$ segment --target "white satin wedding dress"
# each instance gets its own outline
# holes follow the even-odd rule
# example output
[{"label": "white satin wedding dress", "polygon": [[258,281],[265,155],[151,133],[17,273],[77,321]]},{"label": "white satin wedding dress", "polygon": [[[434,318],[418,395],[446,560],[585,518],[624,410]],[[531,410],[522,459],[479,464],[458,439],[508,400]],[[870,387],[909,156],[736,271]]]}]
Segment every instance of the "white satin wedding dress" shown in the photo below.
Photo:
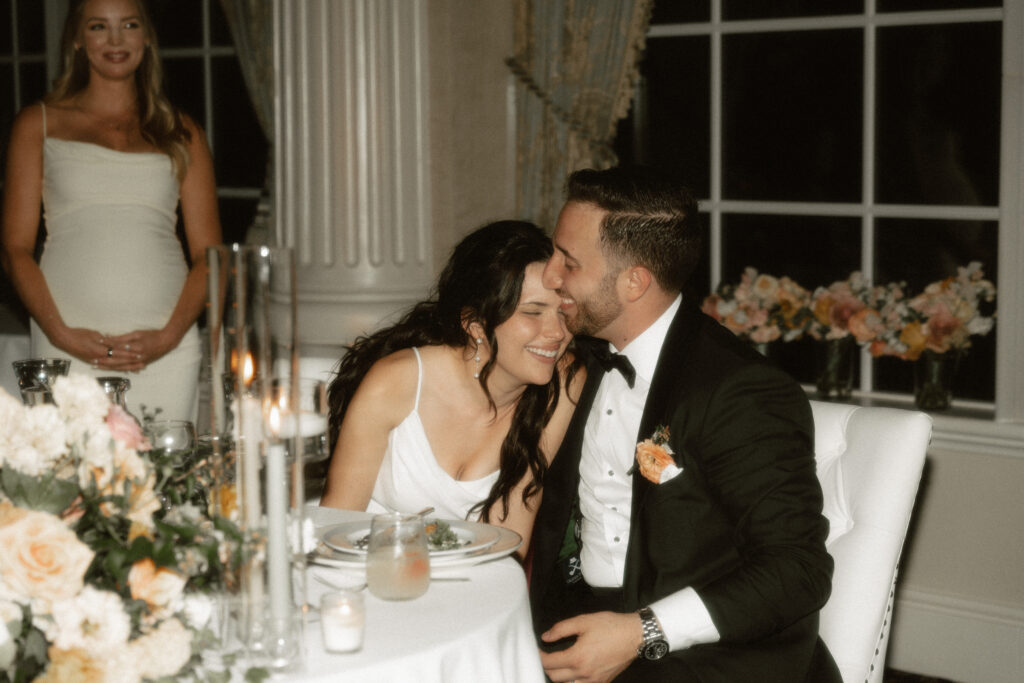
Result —
[{"label": "white satin wedding dress", "polygon": [[[139,329],[160,329],[166,324],[179,298],[188,270],[180,241],[175,234],[178,185],[169,156],[162,153],[125,153],[94,144],[45,136],[45,107],[44,111],[44,171],[42,195],[47,236],[40,265],[58,309],[66,325],[94,329],[105,335],[116,335]],[[132,383],[126,396],[128,408],[138,419],[160,407],[159,419],[195,419],[201,351],[198,329],[194,324],[177,348],[136,374],[92,369],[91,365],[72,358],[71,371],[99,376],[124,376]],[[67,353],[53,346],[33,320],[31,329],[32,357],[68,357]]]}]

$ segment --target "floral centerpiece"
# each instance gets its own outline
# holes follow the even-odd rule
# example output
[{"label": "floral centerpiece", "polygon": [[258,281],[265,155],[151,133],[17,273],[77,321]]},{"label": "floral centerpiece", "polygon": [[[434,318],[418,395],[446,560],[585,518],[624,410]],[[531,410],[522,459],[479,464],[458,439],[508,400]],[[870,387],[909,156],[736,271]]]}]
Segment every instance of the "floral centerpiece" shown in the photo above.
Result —
[{"label": "floral centerpiece", "polygon": [[810,298],[810,293],[788,277],[779,278],[758,272],[755,268],[746,267],[738,284],[725,283],[703,301],[702,310],[736,334],[756,344],[768,343],[780,339],[790,341],[799,337],[803,334],[809,321],[808,309]]},{"label": "floral centerpiece", "polygon": [[909,310],[908,319],[901,332],[900,341],[907,346],[901,357],[911,360],[917,359],[925,352],[938,353],[961,352],[971,347],[971,336],[983,336],[990,332],[994,324],[995,315],[984,315],[981,311],[982,303],[991,303],[995,300],[996,289],[992,282],[985,279],[980,262],[972,262],[967,266],[958,268],[957,275],[929,284],[924,291],[911,299],[907,305]]},{"label": "floral centerpiece", "polygon": [[995,313],[986,316],[982,307],[995,301],[996,289],[992,282],[985,279],[980,262],[971,262],[965,267],[959,267],[956,275],[931,283],[920,293],[908,300],[893,300],[871,347],[875,355],[890,355],[915,362],[915,403],[923,410],[944,410],[950,406],[952,398],[952,383],[961,357],[971,345],[971,337],[987,335],[994,326]]},{"label": "floral centerpiece", "polygon": [[870,299],[871,287],[861,273],[857,271],[850,274],[849,279],[836,281],[827,287],[818,287],[811,297],[810,305],[813,317],[807,332],[815,339],[833,340],[845,338],[853,334],[850,322],[866,309]]},{"label": "floral centerpiece", "polygon": [[207,627],[214,602],[206,592],[223,587],[226,567],[237,566],[240,535],[233,523],[192,503],[204,462],[187,472],[175,472],[172,463],[149,459],[149,444],[137,422],[120,407],[111,404],[94,378],[75,374],[57,379],[53,387],[54,405],[25,406],[5,392],[0,393],[0,537],[0,681],[141,681],[173,677],[197,680],[227,680],[227,674],[202,670],[200,651],[213,637]]}]

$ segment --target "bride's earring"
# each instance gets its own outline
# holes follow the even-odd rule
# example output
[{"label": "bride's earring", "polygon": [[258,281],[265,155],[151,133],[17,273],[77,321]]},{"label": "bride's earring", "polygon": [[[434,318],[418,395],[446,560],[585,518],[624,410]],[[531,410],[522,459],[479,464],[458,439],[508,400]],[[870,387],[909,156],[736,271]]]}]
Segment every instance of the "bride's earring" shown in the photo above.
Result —
[{"label": "bride's earring", "polygon": [[476,351],[476,355],[474,359],[476,364],[476,371],[474,374],[474,378],[479,378],[480,374],[480,364],[481,360],[479,350],[480,345],[483,343],[483,339],[479,337],[475,339],[477,346]]}]

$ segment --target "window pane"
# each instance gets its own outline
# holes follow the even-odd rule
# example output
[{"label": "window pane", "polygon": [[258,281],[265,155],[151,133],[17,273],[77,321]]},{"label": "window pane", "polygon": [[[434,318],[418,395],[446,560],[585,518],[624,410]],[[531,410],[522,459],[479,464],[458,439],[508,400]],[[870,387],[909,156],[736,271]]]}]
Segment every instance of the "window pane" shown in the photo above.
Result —
[{"label": "window pane", "polygon": [[998,204],[1000,119],[1001,27],[999,23],[977,23],[973,24],[912,27],[883,27],[878,30],[878,89],[877,200],[882,203],[915,204],[990,205]]},{"label": "window pane", "polygon": [[[43,53],[45,49],[44,3],[40,0],[19,0],[17,4],[18,18],[18,34],[19,50],[22,55],[33,53]],[[0,25],[8,25],[5,20]]]},{"label": "window pane", "polygon": [[728,35],[723,38],[723,128],[724,196],[731,199],[819,201],[861,201],[862,89],[862,32],[843,30]]},{"label": "window pane", "polygon": [[709,219],[708,214],[700,213],[699,217],[702,245],[702,255],[692,276],[684,288],[684,295],[695,301],[703,300],[712,290],[712,284],[710,280],[710,242]]},{"label": "window pane", "polygon": [[233,46],[233,41],[229,26],[219,1],[210,3],[210,24],[211,44],[218,46]]},{"label": "window pane", "polygon": [[147,5],[155,27],[160,47],[197,47],[202,45],[202,0],[154,0]]},{"label": "window pane", "polygon": [[21,97],[20,108],[40,100],[49,88],[46,76],[46,68],[43,62],[22,63],[20,68],[21,80]]},{"label": "window pane", "polygon": [[879,12],[890,12],[953,9],[999,7],[1003,4],[998,0],[877,0],[877,8]]},{"label": "window pane", "polygon": [[710,20],[710,0],[655,0],[651,18],[651,24],[661,24],[695,22],[705,22]]},{"label": "window pane", "polygon": [[10,56],[13,50],[12,43],[11,6],[11,0],[0,0],[0,55]]},{"label": "window pane", "polygon": [[204,79],[202,59],[198,58],[165,58],[163,62],[165,75],[165,92],[173,105],[183,110],[200,125],[204,124],[205,117],[204,102],[204,90],[202,86]]},{"label": "window pane", "polygon": [[236,242],[241,243],[245,241],[246,233],[254,218],[258,201],[257,199],[237,199],[219,198],[219,209],[224,243],[230,244]]},{"label": "window pane", "polygon": [[0,63],[0,169],[6,169],[6,149],[9,141],[10,129],[17,111],[13,90],[13,68],[7,64]]},{"label": "window pane", "polygon": [[644,84],[629,116],[620,125],[615,147],[621,161],[643,164],[671,169],[685,179],[698,197],[710,196],[710,168],[709,151],[710,127],[709,40],[706,36],[681,38],[649,39],[641,68]]},{"label": "window pane", "polygon": [[[928,284],[956,274],[958,266],[965,266],[971,261],[981,261],[986,279],[994,282],[998,280],[997,261],[998,225],[994,222],[887,219],[877,221],[875,244],[876,282],[907,281],[908,296],[920,293]],[[972,336],[972,347],[962,362],[954,390],[956,397],[994,401],[995,333],[994,329],[984,337]],[[876,368],[876,386],[881,390],[911,391],[913,377],[909,362],[891,360]]]},{"label": "window pane", "polygon": [[265,175],[268,146],[260,128],[245,88],[242,75],[236,57],[217,57],[213,61],[213,79],[212,88],[216,95],[214,102],[214,155],[218,184],[231,187],[262,187]]},{"label": "window pane", "polygon": [[758,0],[723,0],[723,18],[727,20],[766,19],[852,14],[862,13],[864,4],[862,0],[830,0],[826,3],[819,0],[794,0],[765,2]]},{"label": "window pane", "polygon": [[737,282],[747,265],[777,277],[788,276],[810,291],[848,277],[850,273],[860,269],[861,234],[859,218],[844,217],[756,215],[752,214],[727,214],[723,216],[722,272],[725,282]]}]

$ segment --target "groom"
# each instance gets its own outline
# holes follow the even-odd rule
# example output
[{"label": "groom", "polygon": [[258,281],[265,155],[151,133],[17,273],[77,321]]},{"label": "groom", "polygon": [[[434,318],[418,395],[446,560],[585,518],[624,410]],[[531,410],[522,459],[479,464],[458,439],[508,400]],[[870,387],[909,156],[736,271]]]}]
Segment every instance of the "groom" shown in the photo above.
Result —
[{"label": "groom", "polygon": [[701,253],[696,202],[682,187],[644,169],[573,172],[567,183],[567,199],[553,236],[555,251],[544,271],[544,285],[559,292],[569,329],[577,335],[589,374],[572,423],[547,475],[536,524],[530,593],[544,668],[551,681],[762,681],[827,683],[841,679],[818,633],[818,611],[829,596],[833,563],[824,546],[827,529],[813,455],[813,428],[809,405],[800,387],[680,295]]}]

